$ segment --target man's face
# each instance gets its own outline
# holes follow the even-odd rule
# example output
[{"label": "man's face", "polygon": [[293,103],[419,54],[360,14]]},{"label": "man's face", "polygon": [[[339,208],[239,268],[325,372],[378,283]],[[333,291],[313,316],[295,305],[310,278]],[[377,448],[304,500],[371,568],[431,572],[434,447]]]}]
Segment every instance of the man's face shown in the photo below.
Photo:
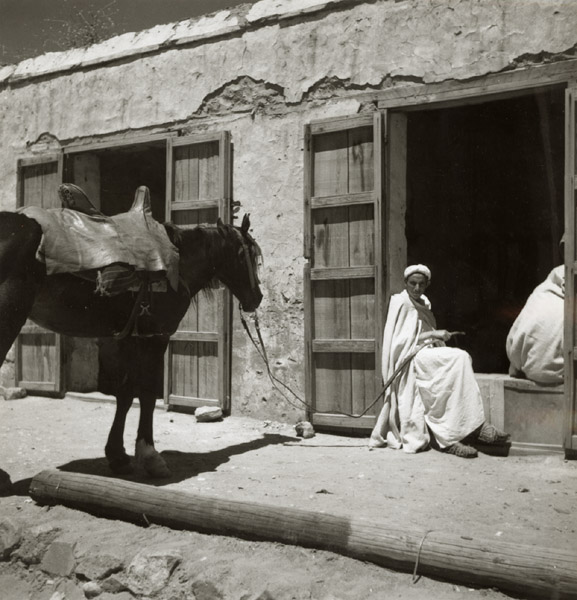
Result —
[{"label": "man's face", "polygon": [[415,273],[408,277],[405,283],[405,287],[410,297],[416,300],[419,300],[429,285],[429,281],[425,275],[419,273]]}]

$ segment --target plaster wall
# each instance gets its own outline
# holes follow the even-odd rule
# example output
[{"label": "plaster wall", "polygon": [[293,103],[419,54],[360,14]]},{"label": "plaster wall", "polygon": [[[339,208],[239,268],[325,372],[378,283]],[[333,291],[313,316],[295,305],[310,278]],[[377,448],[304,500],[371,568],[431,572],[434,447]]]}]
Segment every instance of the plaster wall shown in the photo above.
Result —
[{"label": "plaster wall", "polygon": [[[395,87],[473,78],[522,66],[574,57],[577,40],[577,4],[572,0],[370,0],[263,0],[255,4],[135,34],[125,34],[89,48],[48,54],[0,69],[0,209],[14,209],[16,199],[16,159],[76,141],[170,130],[188,132],[230,130],[234,146],[233,196],[252,217],[254,235],[263,248],[265,259],[263,278],[265,298],[261,312],[263,333],[276,374],[304,395],[302,256],[303,125],[311,120],[375,109],[366,94]],[[290,420],[304,414],[279,397],[267,381],[265,370],[235,318],[233,361],[233,410]]]}]

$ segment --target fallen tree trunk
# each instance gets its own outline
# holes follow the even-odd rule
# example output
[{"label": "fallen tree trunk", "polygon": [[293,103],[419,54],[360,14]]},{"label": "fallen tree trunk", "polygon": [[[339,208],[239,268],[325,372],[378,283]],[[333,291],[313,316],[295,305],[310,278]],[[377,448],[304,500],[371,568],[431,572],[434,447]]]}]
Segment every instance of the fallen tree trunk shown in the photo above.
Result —
[{"label": "fallen tree trunk", "polygon": [[306,510],[211,497],[92,475],[46,470],[35,476],[30,487],[31,498],[42,504],[60,504],[110,518],[119,518],[143,524],[154,523],[174,528],[259,540],[280,542],[331,551],[393,569],[418,573],[444,580],[520,593],[525,597],[544,598],[577,598],[577,562],[575,554],[552,549],[464,537],[433,531],[393,529],[384,523],[355,518],[340,517]]}]

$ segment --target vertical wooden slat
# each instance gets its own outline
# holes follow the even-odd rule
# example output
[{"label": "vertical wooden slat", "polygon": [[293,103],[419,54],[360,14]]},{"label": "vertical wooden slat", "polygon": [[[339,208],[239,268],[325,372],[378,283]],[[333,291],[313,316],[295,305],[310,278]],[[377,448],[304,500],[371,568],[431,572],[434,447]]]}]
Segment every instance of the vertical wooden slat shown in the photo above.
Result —
[{"label": "vertical wooden slat", "polygon": [[348,264],[351,266],[370,266],[375,264],[375,240],[374,207],[370,205],[349,206],[349,259]]},{"label": "vertical wooden slat", "polygon": [[577,182],[577,137],[576,117],[577,87],[571,87],[566,90],[565,131],[565,215],[566,219],[565,240],[565,313],[564,336],[565,400],[564,439],[563,444],[567,453],[574,455],[577,451],[577,403],[576,394],[577,390],[575,360],[575,348],[577,340],[577,304],[575,296],[577,288],[575,265],[577,258],[577,242],[576,238],[577,222],[577,194],[576,190]]},{"label": "vertical wooden slat", "polygon": [[349,266],[349,207],[339,207],[335,208],[317,209],[313,211],[314,252],[313,267],[344,267]]},{"label": "vertical wooden slat", "polygon": [[351,316],[350,337],[353,339],[370,339],[376,337],[375,309],[376,305],[375,300],[375,283],[374,279],[363,279],[354,279],[350,281],[350,312]]},{"label": "vertical wooden slat", "polygon": [[374,170],[373,165],[374,157],[373,126],[354,129],[348,131],[349,139],[349,164],[348,168],[349,172],[349,184],[348,193],[358,193],[373,190],[374,186]]},{"label": "vertical wooden slat", "polygon": [[348,135],[346,130],[316,135],[314,138],[313,167],[314,176],[313,189],[313,196],[326,196],[346,194],[348,190]]},{"label": "vertical wooden slat", "polygon": [[303,254],[305,259],[310,259],[312,255],[312,238],[313,240],[312,229],[311,200],[313,189],[313,169],[311,157],[312,138],[310,125],[306,125],[304,129],[304,148],[303,157],[305,166],[304,175],[304,222],[303,245]]},{"label": "vertical wooden slat", "polygon": [[[361,414],[377,395],[379,387],[374,376],[375,366],[375,354],[353,354],[351,358],[351,385],[352,405],[351,403],[352,414]],[[375,416],[377,408],[373,407],[368,414]]]},{"label": "vertical wooden slat", "polygon": [[350,282],[346,280],[320,280],[313,283],[313,309],[315,316],[314,338],[337,339],[350,339],[351,328],[350,293]]},{"label": "vertical wooden slat", "polygon": [[317,412],[335,413],[350,413],[352,409],[351,394],[351,355],[346,353],[316,353],[314,358],[315,366],[315,408]]}]

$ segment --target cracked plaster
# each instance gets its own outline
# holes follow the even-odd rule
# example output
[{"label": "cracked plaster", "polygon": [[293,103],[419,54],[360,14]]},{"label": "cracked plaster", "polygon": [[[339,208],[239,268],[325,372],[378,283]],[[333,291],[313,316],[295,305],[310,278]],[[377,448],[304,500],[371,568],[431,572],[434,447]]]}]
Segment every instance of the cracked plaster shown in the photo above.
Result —
[{"label": "cracked plaster", "polygon": [[[295,364],[282,375],[293,389],[304,390],[302,279],[303,127],[310,120],[357,113],[362,106],[354,94],[390,86],[468,79],[514,67],[517,61],[562,54],[577,45],[577,12],[574,0],[400,0],[376,0],[364,3],[341,0],[263,0],[250,7],[118,37],[86,50],[46,55],[0,71],[0,208],[14,208],[17,157],[42,148],[48,132],[52,148],[66,140],[131,131],[147,131],[169,127],[190,131],[229,129],[234,145],[234,198],[242,203],[241,211],[252,213],[253,233],[265,251],[265,299],[260,313],[269,354],[281,364]],[[264,367],[235,323],[233,396],[246,405],[248,398],[276,397],[266,380],[253,374]],[[279,402],[266,402],[274,418],[292,410]],[[26,78],[53,70],[64,70],[33,79]],[[123,59],[100,63],[113,55]],[[139,57],[137,52],[157,48]]]}]

